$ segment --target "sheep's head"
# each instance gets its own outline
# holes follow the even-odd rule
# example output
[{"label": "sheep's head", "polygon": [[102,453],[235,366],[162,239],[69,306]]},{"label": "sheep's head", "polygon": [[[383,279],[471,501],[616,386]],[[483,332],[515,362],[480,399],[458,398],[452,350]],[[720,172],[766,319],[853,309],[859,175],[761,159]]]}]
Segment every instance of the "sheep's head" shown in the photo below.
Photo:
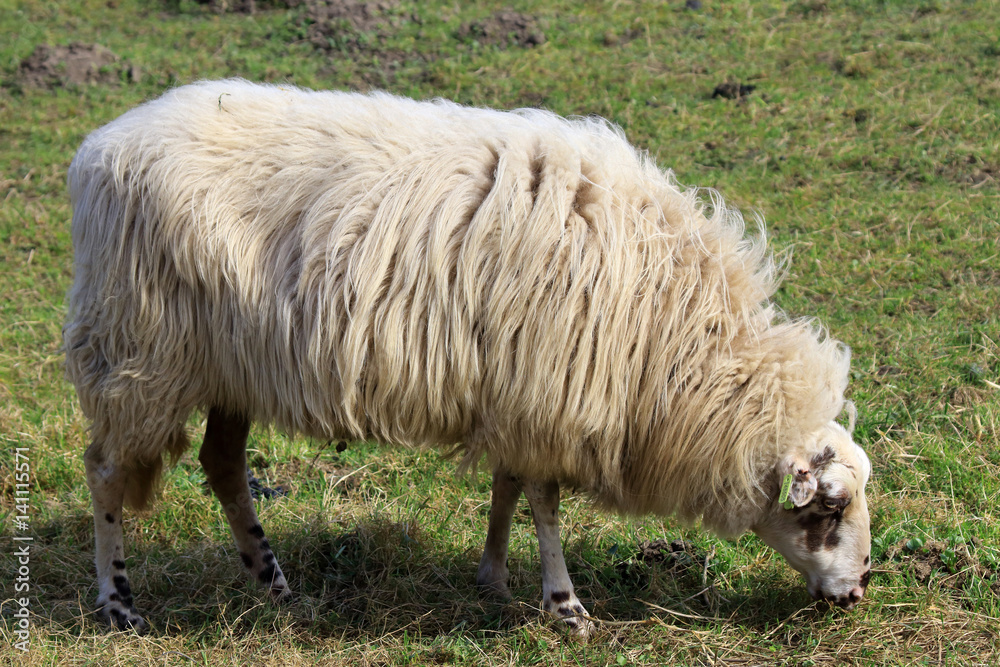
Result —
[{"label": "sheep's head", "polygon": [[849,432],[837,423],[831,422],[814,435],[804,447],[788,453],[778,464],[774,472],[777,489],[762,520],[752,529],[769,545],[784,555],[791,566],[803,574],[806,579],[809,593],[816,599],[827,599],[846,609],[854,607],[864,594],[870,575],[870,521],[864,489],[871,473],[871,465],[864,451],[854,443]]}]

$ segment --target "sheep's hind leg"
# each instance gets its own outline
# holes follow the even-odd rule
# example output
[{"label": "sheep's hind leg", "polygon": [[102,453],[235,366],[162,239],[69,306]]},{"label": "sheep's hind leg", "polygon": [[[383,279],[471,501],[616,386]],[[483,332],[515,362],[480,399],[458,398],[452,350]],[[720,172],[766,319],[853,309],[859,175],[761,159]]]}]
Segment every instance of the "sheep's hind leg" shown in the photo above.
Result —
[{"label": "sheep's hind leg", "polygon": [[246,472],[246,442],[251,423],[242,417],[227,414],[214,407],[209,412],[205,436],[199,455],[199,459],[208,477],[209,482],[224,510],[242,560],[254,578],[267,587],[272,597],[278,601],[290,598],[291,592],[261,527],[253,503]]},{"label": "sheep's hind leg", "polygon": [[95,529],[95,561],[99,592],[97,602],[97,614],[100,619],[120,630],[132,629],[141,634],[148,630],[148,625],[135,609],[125,566],[122,521],[123,500],[127,473],[120,465],[112,464],[105,459],[95,443],[86,450],[84,457],[87,479],[93,501]]},{"label": "sheep's hind leg", "polygon": [[508,586],[509,572],[507,563],[511,525],[514,512],[521,494],[521,488],[518,480],[501,468],[493,473],[492,492],[492,502],[490,512],[489,525],[484,550],[479,566],[476,579],[477,586],[502,598],[509,600],[511,596]]},{"label": "sheep's hind leg", "polygon": [[582,638],[588,637],[594,626],[588,619],[589,615],[575,594],[565,563],[561,548],[558,513],[559,497],[559,486],[557,482],[523,482],[523,491],[530,504],[538,539],[542,573],[543,602],[542,606],[545,611],[561,619],[573,629],[573,633]]}]

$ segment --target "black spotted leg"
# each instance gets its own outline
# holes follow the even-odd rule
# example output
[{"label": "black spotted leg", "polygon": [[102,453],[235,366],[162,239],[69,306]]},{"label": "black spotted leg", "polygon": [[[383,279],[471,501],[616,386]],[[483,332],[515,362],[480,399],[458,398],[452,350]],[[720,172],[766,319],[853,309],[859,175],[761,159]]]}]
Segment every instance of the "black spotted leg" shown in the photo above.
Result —
[{"label": "black spotted leg", "polygon": [[521,487],[517,480],[504,470],[499,469],[493,473],[492,492],[492,500],[487,537],[483,553],[477,573],[476,582],[479,587],[504,599],[510,599],[511,595],[508,586],[509,572],[507,563],[510,533],[513,515],[521,494]]},{"label": "black spotted leg", "polygon": [[283,600],[291,596],[291,592],[261,527],[253,503],[246,472],[246,442],[251,423],[242,417],[227,414],[220,409],[214,408],[209,411],[205,436],[199,457],[212,489],[222,505],[241,558],[253,577],[267,588],[274,599]]},{"label": "black spotted leg", "polygon": [[559,499],[559,486],[557,482],[530,482],[526,480],[521,485],[531,507],[538,540],[541,564],[543,597],[542,608],[563,621],[572,628],[574,634],[584,639],[588,637],[594,626],[586,617],[588,613],[575,594],[565,563],[561,547],[558,513]]},{"label": "black spotted leg", "polygon": [[132,595],[126,571],[123,541],[122,514],[126,472],[123,468],[103,458],[96,444],[92,444],[86,451],[84,457],[87,479],[93,501],[95,528],[95,561],[99,590],[97,602],[97,615],[103,621],[121,630],[132,629],[141,634],[148,630],[148,625],[134,608]]}]

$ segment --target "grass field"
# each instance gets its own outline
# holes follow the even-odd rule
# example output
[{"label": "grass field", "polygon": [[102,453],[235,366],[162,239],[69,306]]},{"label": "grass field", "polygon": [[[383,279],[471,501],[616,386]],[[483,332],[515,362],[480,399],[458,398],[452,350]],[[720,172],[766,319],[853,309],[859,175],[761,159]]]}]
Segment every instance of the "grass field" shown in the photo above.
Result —
[{"label": "grass field", "polygon": [[[0,664],[654,665],[995,664],[1000,660],[1000,150],[1000,4],[994,0],[735,2],[569,2],[383,2],[374,14],[349,1],[258,2],[252,15],[237,1],[221,12],[186,0],[0,0],[0,570]],[[245,578],[218,503],[206,491],[196,457],[203,416],[189,423],[194,447],[167,476],[162,499],[147,516],[125,516],[128,561],[137,606],[154,628],[146,637],[109,632],[95,622],[91,513],[82,460],[88,428],[62,371],[61,329],[72,268],[66,169],[86,133],[172,86],[196,79],[237,76],[318,88],[371,89],[499,107],[541,106],[562,114],[607,116],[685,184],[717,187],[732,205],[764,214],[775,250],[792,252],[791,269],[775,300],[791,315],[815,315],[854,350],[850,396],[859,406],[858,441],[870,454],[874,575],[864,602],[850,613],[811,601],[796,573],[752,535],[731,543],[663,518],[625,520],[599,513],[578,497],[564,499],[564,549],[581,599],[602,622],[590,644],[577,644],[538,613],[541,574],[527,505],[515,517],[511,559],[513,604],[480,598],[473,585],[489,510],[487,475],[455,479],[454,465],[435,454],[353,445],[345,451],[255,426],[250,443],[254,475],[288,494],[258,502],[262,521],[297,598],[279,609]],[[17,651],[16,550],[30,535],[30,652]],[[30,461],[29,529],[17,529],[16,448]],[[641,542],[687,540],[683,553],[656,563],[640,553]],[[746,86],[734,99],[712,93],[724,83]]]}]

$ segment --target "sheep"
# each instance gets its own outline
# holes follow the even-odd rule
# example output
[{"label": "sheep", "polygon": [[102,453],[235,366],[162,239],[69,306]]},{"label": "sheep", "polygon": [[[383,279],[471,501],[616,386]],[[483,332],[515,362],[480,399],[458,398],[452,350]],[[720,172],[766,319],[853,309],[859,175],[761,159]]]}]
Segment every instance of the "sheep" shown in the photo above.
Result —
[{"label": "sheep", "polygon": [[279,601],[292,593],[255,514],[245,475],[246,437],[253,421],[308,436],[456,450],[461,473],[484,461],[493,473],[492,504],[477,586],[508,596],[506,559],[512,515],[522,492],[532,508],[541,557],[543,608],[583,637],[594,625],[574,591],[560,548],[558,510],[560,485],[583,489],[597,506],[626,515],[674,515],[728,538],[752,529],[806,577],[809,593],[851,609],[865,592],[869,575],[869,518],[864,491],[872,466],[837,418],[844,405],[851,351],[811,319],[789,319],[771,301],[781,273],[762,233],[748,236],[743,218],[712,191],[684,188],[610,123],[595,118],[566,119],[542,110],[497,111],[375,93],[318,92],[233,79],[179,86],[87,136],[69,168],[75,272],[64,335],[67,374],[92,425],[84,460],[94,506],[98,617],[120,629],[149,627],[135,608],[126,571],[121,521],[123,504],[141,510],[154,496],[165,457],[174,462],[189,447],[183,425],[194,410],[208,413],[199,457],[249,572]]}]

